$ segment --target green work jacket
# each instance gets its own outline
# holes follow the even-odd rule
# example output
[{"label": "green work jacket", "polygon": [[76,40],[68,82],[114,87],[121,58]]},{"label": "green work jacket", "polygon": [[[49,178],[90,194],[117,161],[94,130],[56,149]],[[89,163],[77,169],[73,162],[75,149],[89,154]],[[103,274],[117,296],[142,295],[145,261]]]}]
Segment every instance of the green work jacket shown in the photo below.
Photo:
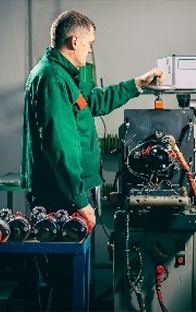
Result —
[{"label": "green work jacket", "polygon": [[[42,58],[36,66],[31,70],[26,84],[23,123],[22,138],[21,185],[37,199],[39,204],[46,207],[50,207],[50,210],[65,209],[77,210],[88,205],[88,199],[85,192],[103,183],[103,180],[100,174],[100,146],[94,120],[95,116],[108,114],[115,109],[123,105],[132,98],[138,96],[138,90],[133,79],[114,85],[102,88],[95,87],[91,84],[80,81],[80,71],[75,67],[58,51],[51,47],[47,47]],[[75,103],[81,93],[88,104],[81,108]]]}]

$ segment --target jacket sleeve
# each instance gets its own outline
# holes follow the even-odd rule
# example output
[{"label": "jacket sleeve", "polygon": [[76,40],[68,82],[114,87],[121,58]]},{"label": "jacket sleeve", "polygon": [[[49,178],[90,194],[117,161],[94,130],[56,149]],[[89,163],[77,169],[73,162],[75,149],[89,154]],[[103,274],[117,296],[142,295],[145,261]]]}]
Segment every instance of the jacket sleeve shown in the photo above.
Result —
[{"label": "jacket sleeve", "polygon": [[127,103],[130,99],[138,96],[139,94],[138,90],[135,83],[135,78],[115,85],[110,85],[106,87],[101,88],[95,87],[91,92],[88,97],[88,104],[90,109],[93,116],[97,116],[109,114],[111,112],[115,109],[120,107]]},{"label": "jacket sleeve", "polygon": [[43,114],[42,129],[40,130],[42,134],[42,148],[43,152],[49,161],[55,173],[59,185],[66,197],[73,205],[75,209],[79,209],[88,205],[88,201],[82,177],[83,171],[81,167],[81,151],[80,142],[77,130],[72,104],[69,99],[65,85],[57,84],[51,84],[45,88],[42,103],[45,103]]}]

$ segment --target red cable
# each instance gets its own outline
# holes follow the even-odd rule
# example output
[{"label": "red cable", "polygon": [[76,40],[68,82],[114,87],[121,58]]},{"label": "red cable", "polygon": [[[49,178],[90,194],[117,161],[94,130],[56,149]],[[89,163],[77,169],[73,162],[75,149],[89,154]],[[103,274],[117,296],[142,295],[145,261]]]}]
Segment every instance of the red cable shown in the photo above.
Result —
[{"label": "red cable", "polygon": [[[163,304],[163,299],[161,291],[161,283],[162,283],[164,279],[168,276],[168,273],[165,267],[161,265],[157,265],[156,268],[156,290],[159,303],[163,312],[168,312],[164,305]],[[166,274],[166,277],[162,277],[163,272],[164,273]]]}]

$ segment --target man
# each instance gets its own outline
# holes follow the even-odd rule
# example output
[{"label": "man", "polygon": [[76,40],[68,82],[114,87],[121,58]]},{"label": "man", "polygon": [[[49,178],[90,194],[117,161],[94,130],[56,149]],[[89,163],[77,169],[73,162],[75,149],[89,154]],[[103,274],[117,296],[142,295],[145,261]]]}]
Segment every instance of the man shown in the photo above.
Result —
[{"label": "man", "polygon": [[42,59],[31,71],[26,84],[22,148],[21,180],[23,187],[28,190],[27,198],[31,209],[36,206],[44,206],[48,213],[60,209],[67,209],[70,213],[77,211],[88,221],[92,229],[96,222],[95,212],[88,200],[87,191],[103,183],[100,173],[100,152],[99,143],[93,117],[108,114],[115,109],[123,105],[132,98],[138,96],[141,88],[150,84],[157,75],[161,84],[165,78],[163,72],[155,68],[143,75],[133,79],[103,88],[99,88],[80,81],[79,76],[79,68],[86,64],[88,54],[92,52],[92,45],[95,39],[95,24],[86,16],[74,11],[69,11],[61,14],[53,23],[51,29],[51,46],[46,48]]},{"label": "man", "polygon": [[[82,83],[79,79],[79,68],[86,64],[87,56],[92,50],[92,45],[95,39],[95,25],[89,18],[75,11],[63,12],[53,23],[51,29],[51,47],[46,48],[43,57],[30,73],[26,86],[22,148],[22,155],[21,178],[22,184],[28,191],[28,198],[30,206],[41,205],[46,207],[49,211],[55,211],[60,208],[68,208],[69,212],[78,211],[94,226],[95,222],[95,215],[94,210],[88,202],[86,191],[92,189],[103,182],[100,174],[100,156],[99,145],[93,119],[94,116],[104,115],[123,105],[130,99],[139,95],[138,90],[152,82],[155,76],[159,76],[160,84],[164,79],[164,74],[156,68],[144,75],[106,88],[94,88],[88,84]],[[80,101],[84,103],[82,108]],[[79,98],[80,94],[84,97]]]}]

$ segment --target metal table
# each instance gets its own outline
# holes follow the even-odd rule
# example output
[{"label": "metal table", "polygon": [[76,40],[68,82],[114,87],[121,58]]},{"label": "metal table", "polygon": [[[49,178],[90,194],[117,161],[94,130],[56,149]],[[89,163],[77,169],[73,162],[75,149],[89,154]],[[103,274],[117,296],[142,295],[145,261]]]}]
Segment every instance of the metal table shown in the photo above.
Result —
[{"label": "metal table", "polygon": [[7,206],[9,209],[13,209],[13,193],[16,192],[26,192],[26,189],[25,189],[21,187],[20,178],[20,174],[18,173],[7,172],[4,176],[0,177],[0,191],[7,192]]}]

